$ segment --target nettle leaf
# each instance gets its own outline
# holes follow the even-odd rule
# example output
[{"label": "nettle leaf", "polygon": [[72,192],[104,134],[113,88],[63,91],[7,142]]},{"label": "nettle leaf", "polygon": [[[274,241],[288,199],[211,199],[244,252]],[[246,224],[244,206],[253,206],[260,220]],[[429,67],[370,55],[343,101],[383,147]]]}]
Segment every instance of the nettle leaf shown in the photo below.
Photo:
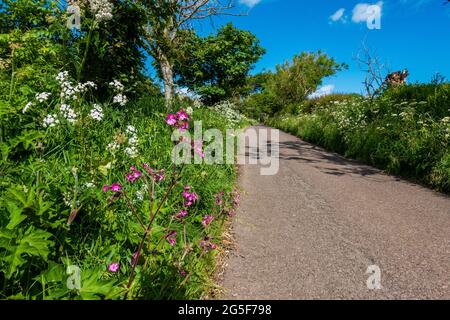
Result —
[{"label": "nettle leaf", "polygon": [[20,208],[15,204],[11,202],[7,202],[6,207],[7,205],[8,212],[10,213],[9,220],[10,220],[7,226],[6,227],[7,229],[12,230],[24,220],[25,220],[27,216],[22,214],[22,209]]},{"label": "nettle leaf", "polygon": [[22,238],[18,240],[15,244],[11,241],[13,238],[10,232],[0,232],[0,247],[6,248],[7,253],[2,258],[3,261],[7,263],[6,277],[9,279],[17,270],[16,269],[27,262],[26,258],[33,256],[41,257],[46,261],[50,251],[49,247],[53,245],[53,241],[47,240],[53,235],[45,231],[35,228],[31,225],[25,233]]}]

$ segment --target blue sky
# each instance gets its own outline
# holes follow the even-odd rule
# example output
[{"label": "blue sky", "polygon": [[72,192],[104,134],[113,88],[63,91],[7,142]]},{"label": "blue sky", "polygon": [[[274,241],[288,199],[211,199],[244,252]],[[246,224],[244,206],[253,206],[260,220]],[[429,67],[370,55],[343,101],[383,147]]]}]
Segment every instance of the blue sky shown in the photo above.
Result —
[{"label": "blue sky", "polygon": [[[364,75],[352,57],[357,53],[362,41],[365,39],[367,45],[376,51],[378,56],[387,63],[392,71],[408,68],[410,72],[409,82],[428,82],[434,73],[439,72],[450,79],[450,5],[443,6],[444,0],[386,0],[379,2],[340,0],[238,0],[242,3],[237,10],[241,12],[249,11],[247,16],[239,17],[218,17],[199,26],[198,31],[205,36],[230,20],[239,28],[251,31],[260,39],[262,45],[268,52],[257,64],[253,73],[266,69],[273,70],[276,65],[303,51],[315,51],[320,49],[340,62],[349,64],[349,69],[325,80],[325,92],[332,88],[334,92],[361,92]],[[366,12],[364,3],[381,5],[381,29],[368,29],[366,22],[354,22],[365,18],[360,16]]]}]

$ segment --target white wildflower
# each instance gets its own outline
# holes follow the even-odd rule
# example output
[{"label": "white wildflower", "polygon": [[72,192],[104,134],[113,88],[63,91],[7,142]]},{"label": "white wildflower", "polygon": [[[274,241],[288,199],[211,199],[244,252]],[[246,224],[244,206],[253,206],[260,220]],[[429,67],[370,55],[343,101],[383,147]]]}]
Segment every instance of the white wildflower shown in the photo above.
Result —
[{"label": "white wildflower", "polygon": [[126,96],[120,93],[118,94],[117,95],[113,97],[113,103],[117,103],[118,104],[121,106],[125,106],[125,105],[127,102],[128,101]]},{"label": "white wildflower", "polygon": [[136,158],[138,155],[138,146],[139,142],[137,134],[137,131],[135,127],[131,125],[128,125],[126,129],[126,133],[129,135],[128,140],[128,146],[125,150],[125,152],[128,156],[132,158]]},{"label": "white wildflower", "polygon": [[113,16],[112,13],[113,6],[112,5],[109,1],[105,0],[90,0],[90,4],[91,10],[94,13],[96,21],[99,22],[110,20],[111,20]]},{"label": "white wildflower", "polygon": [[56,80],[61,83],[65,82],[66,80],[67,82],[68,75],[69,77],[68,71],[63,71],[57,74],[59,75],[56,76]]},{"label": "white wildflower", "polygon": [[124,86],[121,82],[117,80],[114,80],[108,84],[117,92],[123,92],[124,88]]},{"label": "white wildflower", "polygon": [[25,106],[22,111],[22,113],[26,113],[27,111],[33,104],[32,102],[28,102]]},{"label": "white wildflower", "polygon": [[75,112],[70,106],[71,105],[63,104],[60,106],[60,110],[62,115],[65,119],[71,123],[73,123],[76,121],[77,117],[76,113]]},{"label": "white wildflower", "polygon": [[136,198],[138,201],[142,201],[144,200],[144,196],[145,192],[142,190],[138,190],[136,193]]},{"label": "white wildflower", "polygon": [[73,90],[78,93],[84,93],[90,88],[97,89],[97,85],[94,82],[90,81],[85,82],[87,83],[81,83],[77,84]]},{"label": "white wildflower", "polygon": [[46,127],[54,127],[55,125],[59,123],[59,121],[56,114],[50,114],[45,117],[43,121],[43,126]]},{"label": "white wildflower", "polygon": [[138,156],[138,152],[136,147],[129,147],[125,148],[125,153],[131,158],[136,158]]},{"label": "white wildflower", "polygon": [[51,94],[47,92],[44,92],[36,94],[36,99],[38,102],[42,102],[46,101]]},{"label": "white wildflower", "polygon": [[192,107],[188,107],[186,110],[186,112],[188,115],[192,115],[193,113],[193,108]]},{"label": "white wildflower", "polygon": [[90,117],[94,119],[94,120],[101,121],[103,119],[104,113],[103,115],[103,110],[100,105],[96,104],[94,104],[93,107],[90,112]]},{"label": "white wildflower", "polygon": [[126,132],[129,134],[136,134],[137,131],[135,127],[131,125],[127,125]]},{"label": "white wildflower", "polygon": [[85,187],[89,189],[90,188],[94,188],[95,186],[95,184],[91,182],[86,182],[85,185]]},{"label": "white wildflower", "polygon": [[120,145],[117,142],[113,142],[107,145],[107,150],[111,152],[115,151],[115,150],[119,149]]}]

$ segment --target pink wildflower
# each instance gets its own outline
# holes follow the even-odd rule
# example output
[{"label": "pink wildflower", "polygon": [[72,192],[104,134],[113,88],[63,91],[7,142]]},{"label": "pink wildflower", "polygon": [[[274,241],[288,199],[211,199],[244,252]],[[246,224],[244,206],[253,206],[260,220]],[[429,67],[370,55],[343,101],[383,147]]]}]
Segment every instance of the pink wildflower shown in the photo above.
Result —
[{"label": "pink wildflower", "polygon": [[189,126],[188,122],[184,122],[180,125],[179,126],[179,130],[184,131],[188,129],[189,127]]},{"label": "pink wildflower", "polygon": [[177,122],[176,116],[173,114],[169,114],[166,119],[166,123],[171,126],[174,126]]},{"label": "pink wildflower", "polygon": [[200,247],[207,251],[211,250],[215,250],[217,247],[218,246],[210,241],[212,240],[208,237],[206,237],[199,242]]},{"label": "pink wildflower", "polygon": [[116,273],[119,269],[119,263],[115,262],[113,263],[112,263],[108,266],[108,270],[112,273]]},{"label": "pink wildflower", "polygon": [[180,210],[178,214],[177,213],[176,218],[181,220],[182,219],[186,217],[187,215],[187,211],[185,210]]},{"label": "pink wildflower", "polygon": [[210,224],[214,219],[214,217],[210,215],[206,215],[208,216],[204,216],[202,220],[202,224],[205,228],[209,226]]},{"label": "pink wildflower", "polygon": [[110,187],[110,190],[115,193],[119,192],[122,188],[122,186],[121,185],[117,183],[113,183]]},{"label": "pink wildflower", "polygon": [[139,179],[142,173],[138,170],[134,167],[136,166],[131,166],[130,170],[132,171],[126,174],[126,176],[128,181],[132,183]]},{"label": "pink wildflower", "polygon": [[105,194],[109,189],[109,186],[108,185],[104,185],[102,188],[102,190]]},{"label": "pink wildflower", "polygon": [[173,231],[169,232],[169,233],[165,235],[166,240],[168,241],[171,247],[173,247],[175,245],[176,241],[177,232],[176,231]]},{"label": "pink wildflower", "polygon": [[178,119],[178,120],[183,121],[188,120],[189,117],[185,111],[181,110],[177,112],[176,115]]}]

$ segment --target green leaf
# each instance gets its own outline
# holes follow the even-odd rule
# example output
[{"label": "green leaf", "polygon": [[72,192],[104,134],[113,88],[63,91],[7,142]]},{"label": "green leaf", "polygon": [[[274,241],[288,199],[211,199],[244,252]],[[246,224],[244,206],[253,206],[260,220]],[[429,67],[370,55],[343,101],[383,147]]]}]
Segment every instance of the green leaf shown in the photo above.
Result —
[{"label": "green leaf", "polygon": [[116,280],[104,280],[100,279],[101,271],[102,270],[96,269],[81,270],[81,287],[80,294],[83,299],[87,299],[89,300],[102,298],[108,296],[113,289],[116,282]]},{"label": "green leaf", "polygon": [[7,229],[12,230],[24,220],[25,220],[27,216],[22,214],[22,209],[12,202],[7,202],[6,207],[7,205],[8,212],[10,213],[9,220],[10,220],[7,226],[6,227]]},{"label": "green leaf", "polygon": [[0,239],[0,247],[4,247],[9,254],[3,255],[2,260],[7,263],[6,278],[10,279],[13,274],[18,270],[16,269],[26,263],[28,261],[23,257],[37,256],[43,258],[46,262],[49,251],[49,247],[53,245],[53,241],[47,240],[53,235],[45,231],[38,229],[34,229],[34,227],[30,226],[21,239],[16,244],[12,244],[11,241],[7,242],[5,240],[13,240],[10,232],[0,232],[0,238],[5,238],[2,240]]}]

